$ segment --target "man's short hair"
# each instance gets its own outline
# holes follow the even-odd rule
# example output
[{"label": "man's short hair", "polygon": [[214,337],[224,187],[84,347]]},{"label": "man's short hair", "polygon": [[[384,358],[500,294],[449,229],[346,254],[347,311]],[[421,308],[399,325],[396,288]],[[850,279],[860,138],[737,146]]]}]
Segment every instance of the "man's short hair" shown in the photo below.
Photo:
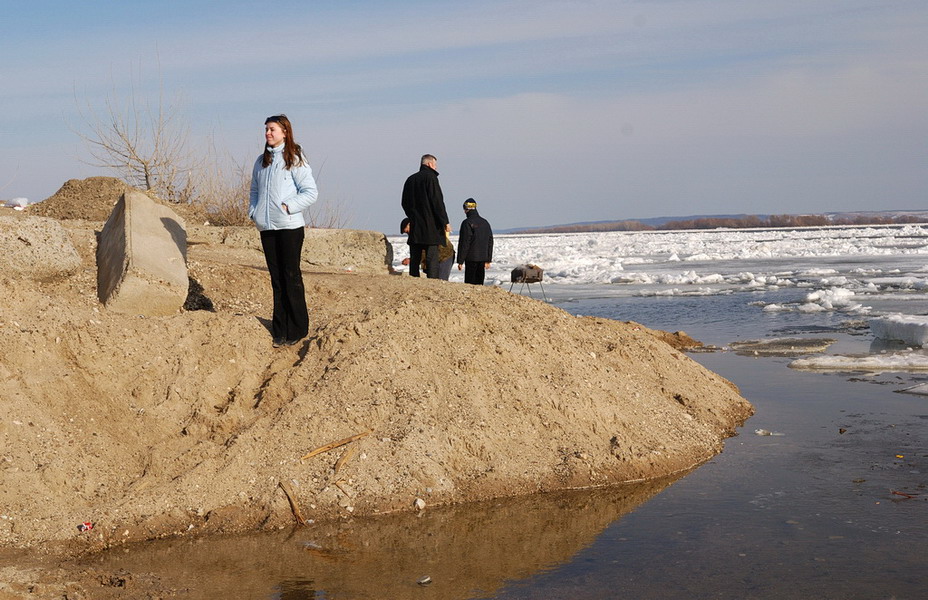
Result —
[{"label": "man's short hair", "polygon": [[420,165],[421,164],[425,164],[429,162],[433,161],[437,162],[437,158],[433,155],[429,154],[424,154],[421,159]]}]

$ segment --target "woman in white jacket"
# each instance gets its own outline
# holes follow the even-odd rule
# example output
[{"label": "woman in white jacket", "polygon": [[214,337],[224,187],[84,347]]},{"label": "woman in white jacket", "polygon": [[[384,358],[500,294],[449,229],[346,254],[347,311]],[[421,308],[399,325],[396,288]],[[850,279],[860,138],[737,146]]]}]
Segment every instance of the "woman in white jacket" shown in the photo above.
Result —
[{"label": "woman in white jacket", "polygon": [[296,344],[308,334],[308,315],[300,263],[306,225],[302,212],[316,201],[318,193],[311,169],[300,147],[295,141],[292,126],[285,114],[269,117],[265,122],[265,149],[254,165],[250,191],[249,217],[254,221],[259,231],[268,269],[270,273],[273,295],[273,314],[271,326],[274,347]]}]

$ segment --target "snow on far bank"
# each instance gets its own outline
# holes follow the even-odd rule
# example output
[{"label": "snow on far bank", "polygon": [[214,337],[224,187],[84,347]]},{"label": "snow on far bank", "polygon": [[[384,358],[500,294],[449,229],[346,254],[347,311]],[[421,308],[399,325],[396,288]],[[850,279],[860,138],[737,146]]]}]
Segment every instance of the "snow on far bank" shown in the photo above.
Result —
[{"label": "snow on far bank", "polygon": [[0,200],[0,205],[17,210],[23,210],[30,203],[28,199],[23,197],[18,197],[7,200]]},{"label": "snow on far bank", "polygon": [[868,322],[875,338],[886,340],[896,340],[912,346],[924,347],[928,341],[928,316],[920,315],[893,314],[872,319]]}]

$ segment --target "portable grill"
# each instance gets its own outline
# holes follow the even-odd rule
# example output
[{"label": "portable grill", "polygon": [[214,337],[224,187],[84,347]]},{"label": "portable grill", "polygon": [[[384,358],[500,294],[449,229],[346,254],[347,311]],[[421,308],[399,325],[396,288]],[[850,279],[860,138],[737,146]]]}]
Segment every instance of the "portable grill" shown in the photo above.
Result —
[{"label": "portable grill", "polygon": [[530,284],[538,283],[540,287],[545,301],[548,302],[543,285],[543,269],[537,265],[531,264],[520,265],[513,269],[511,273],[511,278],[510,293],[515,283],[521,283],[519,293],[528,286],[529,295],[533,297]]}]

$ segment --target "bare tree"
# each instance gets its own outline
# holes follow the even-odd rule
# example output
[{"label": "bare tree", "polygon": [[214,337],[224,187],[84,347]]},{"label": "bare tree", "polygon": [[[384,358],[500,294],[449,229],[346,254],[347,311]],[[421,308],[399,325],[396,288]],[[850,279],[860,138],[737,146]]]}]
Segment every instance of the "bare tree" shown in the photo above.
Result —
[{"label": "bare tree", "polygon": [[182,202],[191,200],[191,183],[189,177],[196,164],[187,145],[187,133],[189,128],[182,118],[179,102],[166,103],[164,96],[164,88],[159,69],[159,86],[156,101],[144,99],[138,91],[135,77],[131,78],[129,95],[125,99],[117,93],[114,85],[111,93],[107,95],[101,115],[88,102],[84,108],[77,102],[80,115],[86,128],[76,133],[87,143],[92,160],[83,161],[93,166],[106,168],[115,172],[129,184],[140,189],[151,192],[163,199],[172,202]]}]

